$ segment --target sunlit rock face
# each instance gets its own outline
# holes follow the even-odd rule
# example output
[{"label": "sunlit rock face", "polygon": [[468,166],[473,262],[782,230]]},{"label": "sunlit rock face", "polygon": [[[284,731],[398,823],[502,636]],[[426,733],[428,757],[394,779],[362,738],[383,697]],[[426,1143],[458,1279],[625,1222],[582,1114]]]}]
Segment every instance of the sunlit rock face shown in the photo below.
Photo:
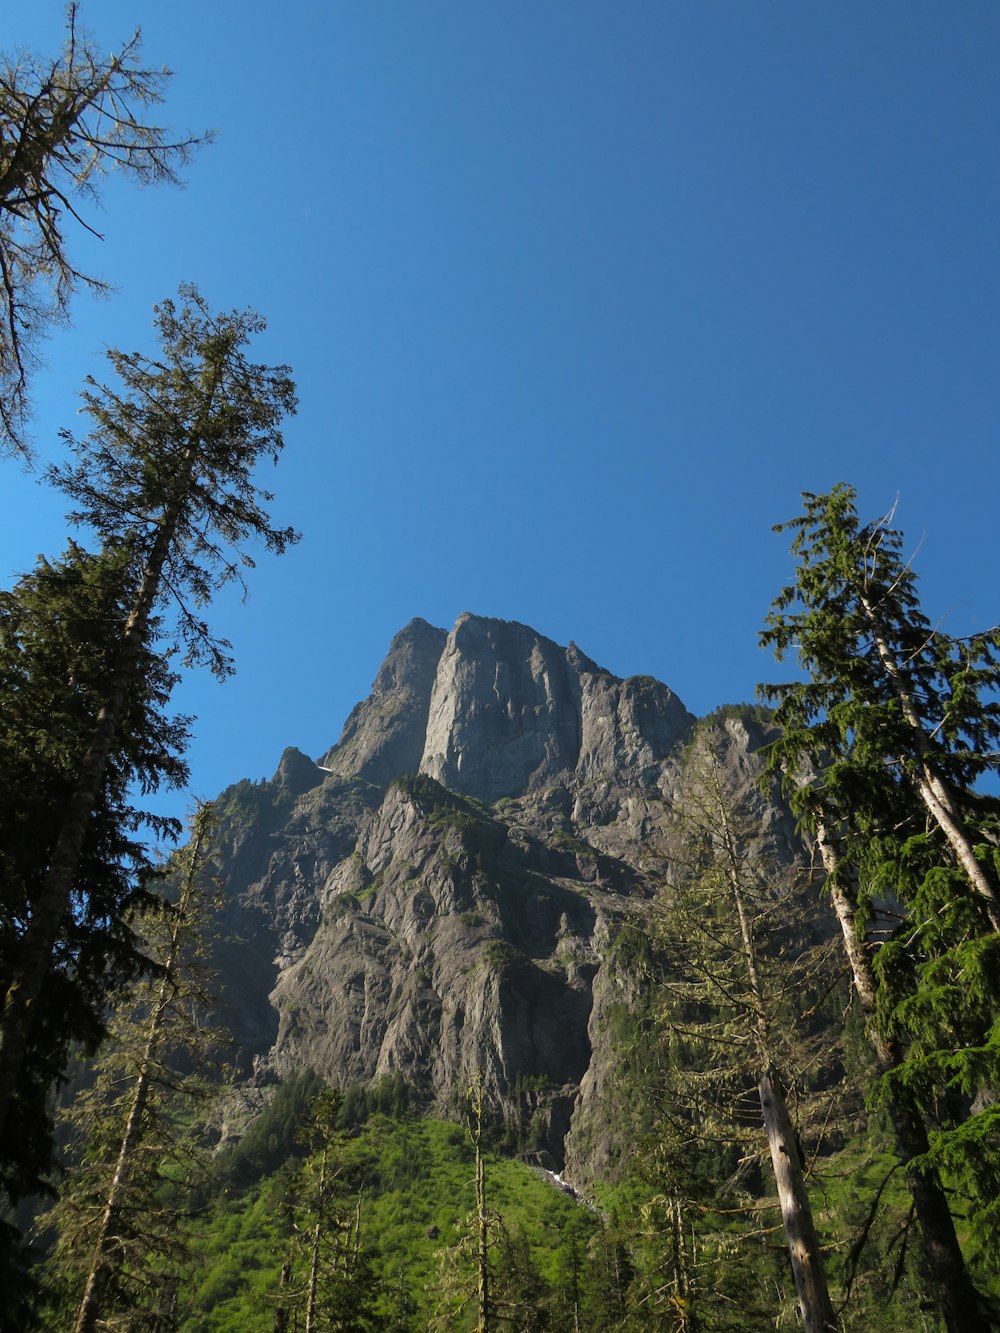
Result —
[{"label": "sunlit rock face", "polygon": [[[353,710],[336,745],[317,762],[287,750],[271,783],[240,783],[221,795],[214,859],[230,894],[216,953],[222,998],[251,1087],[309,1065],[335,1084],[402,1073],[430,1108],[448,1112],[458,1091],[479,1073],[523,1140],[581,1182],[605,1170],[617,1150],[607,1110],[615,1066],[611,1014],[635,994],[636,981],[620,942],[626,927],[643,920],[670,873],[678,835],[673,809],[686,781],[684,755],[697,722],[666,686],[648,677],[618,679],[571,644],[565,649],[524,625],[465,614],[449,633],[416,619],[397,634],[367,698]],[[732,717],[709,724],[723,772],[747,796],[755,790],[765,732],[757,722]],[[787,812],[755,795],[760,848],[789,868],[803,855]]]},{"label": "sunlit rock face", "polygon": [[564,648],[522,624],[464,614],[459,618],[450,634],[415,619],[396,636],[368,697],[354,709],[335,748],[319,762],[335,773],[382,784],[401,774],[421,771],[450,789],[486,802],[523,795],[562,777],[586,780],[642,773],[665,760],[694,721],[668,688],[647,676],[623,681],[600,668],[574,645]]},{"label": "sunlit rock face", "polygon": [[568,651],[523,625],[466,615],[461,616],[447,639],[436,673],[420,770],[451,789],[487,802],[521,795],[575,769],[580,753],[582,725],[581,663],[570,659]]}]

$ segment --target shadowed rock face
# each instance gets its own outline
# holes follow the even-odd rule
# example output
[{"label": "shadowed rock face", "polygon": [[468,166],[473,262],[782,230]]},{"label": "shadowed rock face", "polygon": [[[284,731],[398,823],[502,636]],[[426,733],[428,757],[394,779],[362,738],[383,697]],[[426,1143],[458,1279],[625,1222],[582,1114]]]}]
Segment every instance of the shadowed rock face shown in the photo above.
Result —
[{"label": "shadowed rock face", "polygon": [[[521,624],[463,615],[449,634],[416,619],[396,636],[368,697],[352,711],[338,743],[318,764],[287,750],[272,783],[241,783],[219,797],[220,823],[214,856],[231,889],[218,952],[224,1003],[256,1082],[309,1065],[337,1084],[401,1072],[438,1111],[446,1111],[470,1076],[481,1070],[505,1116],[579,1181],[601,1172],[613,1150],[613,1132],[603,1108],[615,1066],[610,1015],[634,995],[634,983],[613,944],[626,924],[642,918],[669,869],[676,833],[671,810],[684,784],[683,752],[696,722],[667,687],[647,677],[622,680],[603,670],[571,644],[566,649]],[[714,743],[728,776],[746,794],[755,788],[762,734],[757,724],[732,718],[714,725]],[[787,865],[801,855],[788,814],[757,797],[762,842]]]},{"label": "shadowed rock face", "polygon": [[321,765],[342,776],[353,776],[383,786],[400,774],[418,771],[423,751],[429,707],[439,661],[447,634],[417,617],[396,635],[374,682],[370,696],[356,706],[350,715],[336,746],[319,761]]}]

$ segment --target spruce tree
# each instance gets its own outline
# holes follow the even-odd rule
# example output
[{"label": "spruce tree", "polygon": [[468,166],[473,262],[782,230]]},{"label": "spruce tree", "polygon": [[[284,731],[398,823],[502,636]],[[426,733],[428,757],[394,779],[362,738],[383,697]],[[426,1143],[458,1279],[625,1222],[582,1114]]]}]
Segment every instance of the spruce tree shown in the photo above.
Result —
[{"label": "spruce tree", "polygon": [[[182,784],[187,774],[181,756],[187,736],[186,719],[171,718],[164,710],[175,678],[164,658],[143,646],[123,701],[123,723],[110,754],[81,848],[78,872],[62,913],[52,959],[39,991],[24,1061],[9,1088],[12,1130],[0,1137],[0,1184],[9,1204],[44,1189],[52,1148],[51,1093],[76,1045],[92,1053],[103,1032],[107,1000],[143,966],[142,952],[136,949],[127,913],[149,896],[139,883],[152,866],[141,833],[170,837],[178,828],[176,821],[144,815],[135,805],[135,787]],[[131,563],[122,549],[91,556],[73,544],[60,561],[43,560],[0,599],[0,863],[0,972],[5,992],[20,964],[24,939],[42,892],[58,833],[58,821],[72,795],[91,738],[118,646],[117,633],[136,591]]]},{"label": "spruce tree", "polygon": [[210,807],[202,807],[193,818],[191,841],[174,857],[166,900],[145,908],[135,926],[155,970],[130,988],[116,1009],[108,1039],[92,1069],[93,1079],[66,1110],[65,1118],[75,1132],[69,1151],[72,1161],[56,1204],[41,1221],[40,1230],[55,1230],[57,1240],[48,1265],[52,1327],[86,1333],[101,1329],[132,1330],[170,1328],[171,1285],[184,1255],[179,1224],[187,1213],[193,1186],[206,1175],[207,1160],[196,1136],[212,1086],[208,1075],[217,1061],[221,1036],[205,1026],[204,1017],[211,1000],[202,977],[205,930],[216,892],[205,865],[205,846],[211,819]]},{"label": "spruce tree", "polygon": [[[128,707],[152,654],[182,647],[186,662],[205,662],[221,677],[233,670],[227,644],[213,636],[201,613],[215,591],[254,564],[245,544],[253,538],[278,554],[297,538],[293,530],[273,527],[264,507],[271,497],[253,483],[253,469],[262,459],[276,460],[282,448],[281,419],[295,408],[294,388],[286,367],[270,367],[249,361],[243,349],[264,324],[252,311],[213,315],[194,287],[185,287],[180,308],[168,299],[155,310],[161,346],[158,356],[112,350],[108,355],[119,381],[114,387],[89,380],[82,399],[93,430],[81,440],[66,436],[79,461],[50,470],[50,480],[75,502],[71,519],[97,533],[105,556],[120,560],[130,576],[129,595],[114,623],[101,630],[107,649],[92,722],[64,800],[51,813],[51,850],[31,907],[11,924],[17,947],[7,956],[0,1030],[0,1139],[10,1142],[16,1128],[11,1114],[44,1010],[39,1002],[46,986],[62,974],[66,935],[74,926],[74,895],[88,899],[81,873],[87,843],[109,774],[127,749]],[[102,930],[95,930],[90,944],[98,955],[125,937],[120,899],[104,905]],[[148,754],[126,774],[151,789],[163,775],[159,754]],[[170,613],[165,626],[158,623],[159,612]]]},{"label": "spruce tree", "polygon": [[[805,515],[778,528],[792,530],[798,578],[777,597],[761,639],[781,658],[794,654],[806,679],[761,689],[774,702],[782,735],[772,748],[769,771],[781,777],[804,826],[817,839],[880,1078],[876,1095],[889,1112],[921,1235],[927,1285],[950,1330],[983,1330],[992,1321],[967,1271],[939,1167],[963,1178],[980,1233],[997,1176],[996,1111],[983,1106],[980,1117],[967,1116],[977,1092],[994,1085],[1000,1072],[1000,953],[995,803],[975,793],[975,782],[998,766],[1000,664],[997,629],[961,641],[932,626],[920,610],[915,573],[902,557],[902,537],[887,517],[864,525],[857,517],[854,490],[842,484],[826,495],[805,494]],[[887,925],[886,905],[895,913],[895,926]],[[880,926],[879,949],[869,931]]]},{"label": "spruce tree", "polygon": [[78,268],[67,247],[67,228],[75,225],[97,236],[81,212],[85,203],[98,204],[104,178],[115,170],[144,184],[157,181],[175,183],[193,148],[209,138],[174,137],[148,115],[161,101],[170,73],[143,64],[138,30],[116,53],[105,56],[78,23],[78,5],[69,4],[66,41],[60,55],[50,60],[24,52],[0,55],[0,444],[27,456],[24,425],[28,410],[28,386],[37,343],[49,324],[66,320],[73,291],[82,286],[96,292],[107,291],[107,284]]}]

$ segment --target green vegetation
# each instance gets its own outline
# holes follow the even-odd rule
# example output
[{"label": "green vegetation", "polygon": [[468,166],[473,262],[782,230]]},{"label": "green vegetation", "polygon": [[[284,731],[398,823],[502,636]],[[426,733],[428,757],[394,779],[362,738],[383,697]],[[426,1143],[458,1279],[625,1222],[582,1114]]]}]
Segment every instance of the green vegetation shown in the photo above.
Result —
[{"label": "green vegetation", "polygon": [[699,719],[699,727],[717,725],[730,719],[762,726],[773,725],[774,709],[760,703],[731,703],[721,705]]},{"label": "green vegetation", "polygon": [[204,1106],[211,1094],[207,1078],[223,1036],[206,1028],[198,1013],[209,1001],[197,978],[204,948],[204,921],[214,890],[203,869],[212,815],[204,805],[192,821],[192,841],[174,857],[178,897],[146,912],[137,929],[156,970],[121,1001],[111,1024],[109,1038],[94,1065],[94,1083],[76,1097],[64,1116],[74,1131],[69,1168],[57,1202],[40,1224],[56,1234],[54,1278],[47,1293],[45,1326],[57,1330],[70,1324],[81,1333],[124,1323],[155,1323],[164,1313],[159,1279],[166,1267],[176,1268],[185,1254],[177,1226],[187,1211],[186,1198],[205,1172],[205,1149],[197,1130]]},{"label": "green vegetation", "polygon": [[441,831],[452,829],[465,836],[475,830],[487,833],[493,826],[493,822],[481,801],[454,793],[445,788],[435,780],[423,774],[409,774],[395,779],[391,785],[409,796],[424,814],[431,828]]},{"label": "green vegetation", "polygon": [[67,40],[54,60],[22,51],[0,55],[0,251],[0,448],[31,456],[23,430],[29,409],[29,372],[35,363],[36,345],[51,324],[66,322],[73,292],[81,286],[92,292],[107,292],[107,283],[80,270],[67,250],[66,235],[75,222],[84,233],[94,230],[80,213],[85,202],[97,203],[106,177],[117,171],[141,184],[179,181],[178,172],[201,139],[173,138],[167,128],[150,122],[148,111],[160,102],[171,72],[143,65],[138,31],[114,54],[106,57],[77,22],[77,4],[68,6]]},{"label": "green vegetation", "polygon": [[485,962],[499,970],[524,966],[528,961],[523,953],[504,939],[494,938],[486,941],[482,948],[482,957]]},{"label": "green vegetation", "polygon": [[[293,529],[273,526],[266,507],[272,497],[251,480],[257,463],[281,455],[283,417],[296,408],[289,368],[254,364],[245,350],[265,324],[253,311],[213,313],[193,286],[184,285],[179,304],[166,299],[154,311],[160,346],[154,355],[109,349],[112,383],[87,379],[81,412],[91,425],[84,438],[62,435],[75,460],[49,467],[46,480],[72,502],[68,521],[97,545],[93,553],[72,542],[61,562],[46,561],[0,596],[0,817],[8,842],[0,885],[0,1304],[12,1298],[9,1321],[23,1321],[17,1235],[9,1214],[27,1195],[44,1188],[52,1162],[51,1101],[76,1043],[92,1054],[105,1033],[109,1008],[128,983],[151,967],[134,926],[136,908],[154,901],[156,866],[138,831],[175,838],[179,821],[148,815],[133,805],[139,795],[184,782],[188,719],[167,717],[175,653],[223,678],[234,670],[228,642],[213,633],[203,616],[216,591],[233,582],[242,587],[255,542],[278,555],[298,538]],[[68,122],[84,129],[92,111],[110,138],[126,135],[125,159],[155,178],[157,154],[171,161],[161,137],[132,118],[126,90],[114,116],[82,103]],[[105,69],[104,92],[124,78],[141,104],[143,85],[130,57]],[[267,795],[247,787],[232,794],[233,814],[246,824]],[[101,153],[84,149],[89,171],[99,172]],[[76,54],[92,66],[94,53],[84,41]],[[11,369],[0,347],[0,379]],[[0,86],[0,120],[8,114]]]},{"label": "green vegetation", "polygon": [[563,830],[555,830],[554,839],[559,846],[590,859],[594,859],[597,855],[593,848],[581,839]]},{"label": "green vegetation", "polygon": [[781,528],[792,530],[797,581],[781,590],[761,638],[780,658],[793,654],[806,677],[791,684],[762,687],[782,731],[770,749],[769,778],[780,780],[822,857],[877,1072],[872,1097],[890,1115],[899,1163],[909,1188],[925,1263],[928,1288],[950,1331],[985,1328],[993,1317],[976,1282],[975,1267],[1000,1261],[997,1190],[1000,1179],[1000,1108],[993,1099],[1000,1075],[1000,867],[995,854],[1000,808],[974,791],[979,780],[1000,769],[1000,630],[956,640],[931,625],[920,609],[915,573],[902,556],[903,535],[889,525],[890,515],[866,525],[857,518],[853,488],[841,484],[825,495],[804,494],[805,513]]},{"label": "green vegetation", "polygon": [[[163,886],[136,830],[173,831],[133,806],[136,791],[183,780],[187,720],[167,717],[175,645],[224,676],[232,662],[200,615],[211,595],[249,563],[244,538],[281,552],[296,534],[272,527],[248,468],[281,450],[280,419],[295,403],[286,369],[250,365],[240,349],[262,326],[252,313],[213,316],[190,288],[158,309],[163,359],[111,352],[123,388],[90,384],[83,397],[94,430],[74,447],[80,463],[50,471],[101,545],[40,563],[0,601],[0,815],[2,854],[0,1105],[7,1129],[0,1150],[0,1318],[7,1327],[283,1333],[298,1329],[591,1333],[692,1333],[804,1325],[811,1332],[978,1333],[1000,1322],[1000,803],[976,788],[1000,769],[1000,632],[955,641],[927,624],[893,528],[858,522],[849,487],[806,499],[806,515],[792,523],[798,578],[776,600],[763,641],[797,657],[804,679],[762,691],[778,708],[726,704],[694,729],[706,768],[679,777],[671,846],[643,849],[671,878],[654,919],[594,890],[606,946],[593,1015],[616,1066],[593,1069],[605,1116],[573,1131],[607,1171],[586,1208],[523,1163],[557,1147],[571,1097],[542,1073],[495,1087],[482,1072],[459,1101],[466,1126],[422,1117],[417,1092],[399,1075],[332,1090],[310,1071],[243,1093],[259,1104],[242,1137],[215,1148],[214,1133],[241,1120],[238,1096],[215,1118],[178,1094],[202,1092],[219,1043],[205,1040],[206,997],[179,965],[182,934],[199,954],[193,899],[198,839]],[[460,866],[449,907],[479,939],[476,986],[513,994],[530,979],[554,992],[560,961],[537,946],[540,921],[560,941],[559,887],[516,849],[499,859],[506,832],[481,805],[414,774],[397,780],[434,834],[435,851],[398,870],[409,887]],[[765,797],[780,783],[821,859],[854,986],[853,1003],[808,882],[791,883],[764,855],[759,794],[730,803],[721,725],[735,718],[768,743]],[[294,798],[278,784],[239,782],[215,803],[219,848],[268,849]],[[50,1107],[74,1049],[83,1055],[69,1115],[82,1128],[56,1178]],[[313,829],[349,798],[358,817],[378,802],[346,784],[324,784],[294,816]],[[58,1198],[39,1224],[34,1267],[19,1244],[12,1209],[46,1188]],[[356,860],[352,886],[327,904],[328,918],[359,913],[384,886]],[[570,827],[550,834],[556,848],[613,867]],[[307,1011],[289,996],[284,1036],[299,1033]],[[429,1001],[431,964],[406,979]],[[172,598],[180,609],[166,637],[158,619]]]},{"label": "green vegetation", "polygon": [[[467,1218],[475,1209],[474,1152],[467,1132],[459,1125],[405,1115],[373,1114],[351,1134],[339,1137],[336,1149],[343,1198],[361,1197],[361,1234],[367,1250],[380,1327],[423,1328],[438,1308],[442,1257],[460,1245]],[[178,1328],[190,1333],[272,1333],[281,1269],[290,1236],[288,1205],[294,1190],[293,1176],[304,1149],[299,1144],[277,1168],[272,1165],[278,1142],[290,1130],[289,1111],[312,1084],[305,1075],[277,1093],[268,1112],[270,1150],[262,1156],[255,1145],[252,1158],[272,1169],[251,1180],[249,1155],[236,1148],[228,1154],[228,1181],[209,1206],[205,1220],[191,1221],[191,1254],[180,1285],[185,1303]],[[539,1302],[556,1303],[573,1248],[583,1255],[598,1227],[594,1216],[524,1165],[487,1156],[485,1168],[492,1208],[503,1218],[503,1231],[526,1247],[540,1280]],[[452,1327],[465,1330],[475,1325],[461,1318]],[[399,1304],[412,1311],[399,1323]],[[227,1177],[220,1169],[219,1186]]]}]

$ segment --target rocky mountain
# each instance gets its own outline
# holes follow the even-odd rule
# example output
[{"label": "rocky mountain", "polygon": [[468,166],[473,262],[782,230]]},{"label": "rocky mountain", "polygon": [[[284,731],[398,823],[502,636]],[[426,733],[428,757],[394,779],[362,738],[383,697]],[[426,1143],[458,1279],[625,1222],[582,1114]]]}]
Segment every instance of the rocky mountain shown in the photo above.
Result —
[{"label": "rocky mountain", "polygon": [[401,1074],[431,1109],[447,1112],[459,1090],[479,1071],[520,1139],[577,1181],[605,1170],[617,1149],[606,1112],[608,1083],[615,1071],[613,1015],[635,993],[632,953],[671,869],[678,834],[673,811],[685,788],[685,753],[697,727],[705,728],[727,779],[754,809],[757,850],[789,868],[803,857],[788,813],[755,792],[766,728],[752,710],[727,710],[699,724],[667,686],[649,677],[616,678],[571,644],[565,649],[524,625],[464,614],[449,633],[416,619],[396,635],[368,696],[351,712],[338,742],[316,762],[287,749],[271,782],[238,784],[221,795],[214,861],[228,889],[216,957],[225,1017],[236,1037],[243,1066],[242,1106],[258,1106],[275,1079],[308,1065],[335,1084]]}]

